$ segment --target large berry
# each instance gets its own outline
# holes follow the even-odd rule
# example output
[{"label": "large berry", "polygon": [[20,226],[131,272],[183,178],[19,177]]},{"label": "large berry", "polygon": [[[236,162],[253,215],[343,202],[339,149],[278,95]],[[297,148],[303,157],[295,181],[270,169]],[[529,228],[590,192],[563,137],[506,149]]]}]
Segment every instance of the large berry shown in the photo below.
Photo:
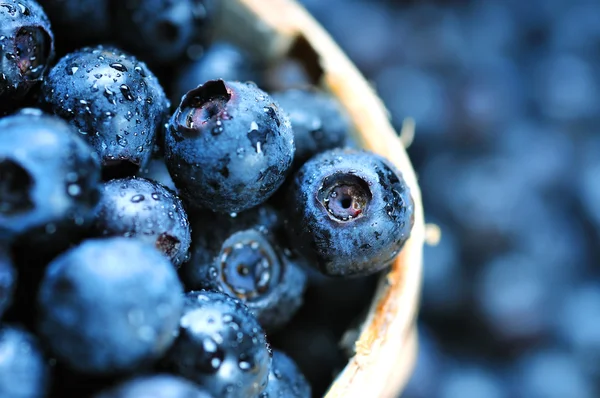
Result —
[{"label": "large berry", "polygon": [[159,252],[151,246],[136,240],[119,237],[115,238],[88,240],[63,254],[49,264],[37,298],[40,311],[40,332],[54,353],[70,367],[81,372],[96,374],[110,374],[135,370],[148,365],[163,354],[171,344],[175,336],[183,302],[182,297],[183,290],[172,264]]},{"label": "large berry", "polygon": [[288,191],[286,225],[290,243],[313,264],[327,275],[337,276],[365,275],[379,271],[389,264],[400,251],[410,234],[414,219],[413,215],[414,205],[409,190],[400,172],[381,156],[366,151],[344,150],[330,150],[311,159],[298,171]]},{"label": "large berry", "polygon": [[133,178],[115,179],[105,183],[95,221],[95,227],[96,233],[102,236],[117,236],[134,237],[154,246],[168,257],[177,267],[186,260],[191,241],[190,232],[190,225],[181,201],[172,191],[158,183],[147,179],[131,177]]},{"label": "large berry", "polygon": [[188,288],[218,290],[243,301],[256,316],[263,327],[269,331],[285,324],[296,312],[301,305],[307,278],[303,270],[289,258],[275,242],[276,229],[279,225],[278,216],[270,207],[259,207],[232,218],[227,215],[210,216],[204,213],[196,215],[193,225],[193,242],[191,259],[183,267],[183,280]]},{"label": "large berry", "polygon": [[115,33],[117,39],[124,48],[151,63],[163,63],[175,61],[183,56],[191,45],[203,43],[206,39],[204,35],[214,14],[214,7],[211,7],[212,0],[130,0],[114,2],[113,13],[113,23],[119,26]]},{"label": "large berry", "polygon": [[166,374],[157,374],[155,375],[139,376],[123,382],[94,396],[94,398],[215,398],[205,392],[198,385],[179,377]]},{"label": "large berry", "polygon": [[284,111],[288,113],[293,129],[296,148],[295,161],[299,166],[313,156],[326,150],[345,146],[351,128],[349,118],[336,99],[329,94],[312,89],[293,89],[273,94],[273,98],[277,101]]},{"label": "large berry", "polygon": [[180,321],[179,335],[166,360],[167,366],[173,371],[203,386],[208,392],[216,397],[237,398],[255,397],[266,388],[271,361],[271,353],[263,331],[255,317],[241,301],[217,292],[200,291],[187,293],[185,297],[184,313]]},{"label": "large berry", "polygon": [[0,5],[0,114],[15,108],[32,89],[41,83],[53,54],[53,35],[50,27],[50,23],[43,9],[34,0],[5,0]]},{"label": "large berry", "polygon": [[240,212],[262,203],[281,186],[294,157],[294,145],[292,129],[288,119],[269,96],[252,83],[227,82],[222,80],[215,80],[206,83],[187,93],[170,121],[165,138],[165,157],[168,168],[180,193],[191,205],[200,206],[219,212]]},{"label": "large berry", "polygon": [[106,174],[110,176],[120,176],[133,175],[148,162],[152,153],[157,131],[162,128],[166,120],[169,103],[161,86],[156,78],[148,69],[145,64],[134,57],[116,49],[99,46],[92,48],[85,48],[65,56],[53,67],[43,86],[43,99],[49,108],[77,128],[99,154]]},{"label": "large berry", "polygon": [[0,397],[13,398],[38,398],[46,396],[49,379],[49,371],[37,340],[34,336],[18,327],[4,325],[0,329]]},{"label": "large berry", "polygon": [[0,239],[26,235],[29,240],[40,237],[44,239],[66,234],[67,231],[75,230],[93,217],[93,213],[99,197],[100,168],[97,156],[81,137],[65,122],[55,117],[44,115],[36,110],[28,110],[18,114],[0,119]]},{"label": "large berry", "polygon": [[304,376],[292,359],[282,352],[274,349],[271,370],[269,374],[269,379],[267,387],[260,398],[311,398],[311,388]]}]

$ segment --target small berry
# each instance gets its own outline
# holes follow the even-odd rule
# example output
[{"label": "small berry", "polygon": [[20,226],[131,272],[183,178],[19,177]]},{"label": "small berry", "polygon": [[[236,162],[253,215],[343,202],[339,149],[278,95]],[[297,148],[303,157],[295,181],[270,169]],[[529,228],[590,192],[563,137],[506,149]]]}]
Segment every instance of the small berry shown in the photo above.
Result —
[{"label": "small berry", "polygon": [[115,179],[105,183],[95,220],[95,230],[99,236],[115,236],[134,237],[154,246],[165,255],[177,266],[181,265],[187,258],[191,239],[190,234],[190,224],[180,199],[169,189],[153,181],[142,178]]}]

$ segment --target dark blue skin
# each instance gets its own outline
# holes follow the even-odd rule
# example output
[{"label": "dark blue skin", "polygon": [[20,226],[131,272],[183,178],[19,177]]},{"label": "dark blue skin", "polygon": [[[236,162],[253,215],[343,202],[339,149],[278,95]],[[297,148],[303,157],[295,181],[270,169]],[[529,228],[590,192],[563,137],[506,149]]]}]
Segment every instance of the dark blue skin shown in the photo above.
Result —
[{"label": "dark blue skin", "polygon": [[117,41],[127,50],[135,54],[151,64],[163,64],[175,61],[183,57],[190,46],[194,44],[201,44],[208,38],[202,37],[203,28],[211,22],[214,12],[206,0],[134,0],[125,2],[120,1],[114,2],[113,13],[113,23],[120,27],[115,32]]},{"label": "dark blue skin", "polygon": [[32,0],[4,0],[0,9],[0,115],[13,109],[32,91],[40,85],[47,70],[54,53],[54,42],[53,35],[48,18],[39,4]]},{"label": "dark blue skin", "polygon": [[273,350],[273,356],[271,370],[269,374],[269,380],[266,390],[260,396],[260,398],[311,398],[311,388],[306,379],[292,359],[282,352],[277,350]]},{"label": "dark blue skin", "polygon": [[193,290],[206,289],[220,291],[243,301],[257,317],[261,325],[269,332],[286,324],[302,305],[307,278],[304,271],[288,257],[275,241],[276,228],[280,225],[277,214],[269,207],[263,206],[243,213],[234,218],[224,215],[196,215],[193,226],[191,258],[183,267],[181,275],[186,287]]},{"label": "dark blue skin", "polygon": [[94,398],[213,398],[213,396],[204,391],[197,385],[185,379],[175,376],[167,374],[153,374],[155,375],[138,376],[123,382],[94,396]]},{"label": "dark blue skin", "polygon": [[266,200],[281,186],[292,163],[294,152],[293,134],[289,120],[270,97],[252,83],[228,82],[217,80],[206,83],[187,93],[169,123],[165,136],[165,158],[167,166],[182,197],[190,205],[224,213],[240,212],[256,206]]},{"label": "dark blue skin", "polygon": [[252,81],[260,85],[260,76],[257,69],[257,65],[252,61],[249,55],[241,48],[228,42],[220,41],[211,44],[209,48],[204,52],[200,58],[182,66],[178,73],[173,75],[171,102],[178,104],[186,93],[195,88],[199,85],[210,80],[222,79],[226,81]]},{"label": "dark blue skin", "polygon": [[160,184],[150,180],[142,178],[131,177],[123,179],[115,179],[105,183],[95,220],[94,229],[97,236],[121,236],[135,238],[154,246],[169,258],[175,266],[181,265],[187,258],[191,240],[190,223],[181,201],[172,191]]},{"label": "dark blue skin", "polygon": [[100,167],[97,155],[76,132],[71,126],[56,117],[44,115],[37,110],[29,109],[17,114],[0,119],[0,239],[12,239],[26,235],[28,240],[55,240],[76,232],[91,219],[99,198],[100,174]]},{"label": "dark blue skin", "polygon": [[408,238],[414,222],[414,204],[408,188],[399,171],[381,156],[365,151],[333,149],[316,156],[304,164],[296,174],[288,190],[285,226],[290,244],[312,264],[328,276],[362,276],[375,273],[388,266],[400,251]]},{"label": "dark blue skin", "polygon": [[12,296],[16,286],[17,278],[16,270],[13,265],[7,249],[0,246],[0,319],[5,311],[10,305],[12,301]]},{"label": "dark blue skin", "polygon": [[49,378],[49,370],[42,354],[40,345],[33,335],[18,327],[3,325],[0,329],[0,372],[0,397],[15,398],[40,398],[46,395]]},{"label": "dark blue skin", "polygon": [[271,360],[271,352],[264,333],[257,320],[247,307],[240,301],[222,293],[205,291],[194,291],[186,294],[183,316],[180,321],[179,336],[165,359],[165,364],[171,371],[199,384],[209,393],[216,397],[229,398],[249,398],[256,397],[266,388]]},{"label": "dark blue skin", "polygon": [[169,103],[161,86],[156,78],[144,63],[118,49],[99,46],[92,48],[86,48],[64,56],[52,69],[42,88],[43,99],[45,106],[77,128],[79,132],[99,154],[103,167],[105,178],[123,177],[135,174],[139,169],[145,167],[151,156],[157,131],[162,128],[166,120]]},{"label": "dark blue skin", "polygon": [[38,2],[45,10],[52,23],[52,28],[55,34],[59,54],[63,51],[72,51],[85,45],[90,45],[100,42],[107,42],[111,36],[110,24],[111,24],[109,3],[110,5],[110,0],[38,0]]},{"label": "dark blue skin", "polygon": [[39,318],[39,331],[54,354],[71,368],[79,372],[102,375],[134,371],[147,366],[162,356],[172,343],[175,337],[183,303],[182,297],[183,289],[173,266],[166,257],[151,246],[134,239],[118,237],[114,238],[88,240],[59,256],[49,264],[38,294]]},{"label": "dark blue skin", "polygon": [[298,168],[311,157],[326,150],[346,146],[351,127],[349,117],[335,98],[329,94],[313,89],[293,89],[273,94],[274,99],[288,115],[292,124],[296,149],[294,161]]}]

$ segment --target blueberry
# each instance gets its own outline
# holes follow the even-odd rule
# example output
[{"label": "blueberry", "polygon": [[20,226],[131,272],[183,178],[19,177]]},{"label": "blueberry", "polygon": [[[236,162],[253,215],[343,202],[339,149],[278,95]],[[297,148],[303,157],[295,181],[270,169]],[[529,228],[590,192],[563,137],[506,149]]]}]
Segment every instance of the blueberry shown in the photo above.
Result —
[{"label": "blueberry", "polygon": [[474,363],[468,363],[462,358],[457,358],[456,363],[452,363],[449,370],[446,371],[439,382],[439,392],[437,397],[444,398],[453,398],[457,397],[468,398],[508,398],[509,394],[504,382],[500,376],[498,370],[490,366]]},{"label": "blueberry", "polygon": [[311,398],[311,388],[304,376],[292,359],[282,352],[274,349],[273,354],[271,369],[269,373],[268,384],[266,390],[260,396],[260,398]]},{"label": "blueberry", "polygon": [[329,276],[348,276],[372,274],[388,266],[400,251],[410,234],[414,220],[414,204],[408,188],[399,171],[381,156],[365,151],[333,149],[316,156],[304,164],[296,174],[288,192],[288,203],[286,215],[286,227],[290,243],[314,265]]},{"label": "blueberry", "polygon": [[209,48],[203,53],[201,57],[181,67],[179,71],[174,77],[172,84],[173,94],[171,97],[172,102],[178,104],[186,93],[195,88],[199,85],[210,80],[222,79],[226,81],[252,81],[260,85],[259,73],[255,64],[247,53],[241,48],[228,42],[222,41],[218,41],[211,44]]},{"label": "blueberry", "polygon": [[490,327],[497,341],[502,342],[514,343],[534,341],[548,334],[554,314],[552,310],[554,303],[561,294],[560,285],[551,274],[545,273],[537,263],[536,259],[519,253],[509,253],[499,257],[484,266],[476,277],[475,286],[476,305],[482,317]]},{"label": "blueberry", "polygon": [[181,295],[183,291],[174,268],[167,258],[151,246],[136,240],[119,237],[113,238],[88,240],[61,255],[49,264],[38,295],[38,304],[40,309],[39,330],[56,356],[77,371],[92,374],[116,374],[135,370],[148,365],[163,354],[174,340],[183,302]]},{"label": "blueberry", "polygon": [[269,96],[252,83],[229,82],[214,79],[187,93],[169,123],[165,138],[165,158],[167,166],[181,195],[189,204],[224,213],[239,212],[253,207],[263,202],[280,187],[292,162],[295,150],[292,129],[288,119]]},{"label": "blueberry", "polygon": [[172,62],[181,58],[192,44],[205,42],[207,38],[199,36],[199,32],[208,30],[203,25],[208,25],[213,16],[212,8],[207,6],[207,0],[185,0],[181,1],[165,0],[134,0],[125,2],[119,1],[114,3],[112,21],[120,28],[115,30],[116,37],[123,47],[151,64]]},{"label": "blueberry", "polygon": [[181,317],[179,335],[166,359],[165,365],[176,373],[203,386],[209,393],[217,397],[256,397],[266,388],[271,361],[271,353],[263,330],[248,308],[240,301],[222,293],[205,291],[196,291],[185,294],[184,316]]},{"label": "blueberry", "polygon": [[116,179],[105,183],[95,220],[95,230],[99,236],[115,236],[134,237],[154,246],[171,260],[175,266],[179,266],[186,260],[191,241],[189,221],[180,199],[169,189],[155,182],[142,178],[134,178]]},{"label": "blueberry", "polygon": [[0,396],[10,398],[38,398],[46,396],[46,392],[49,380],[49,370],[43,357],[39,343],[35,337],[22,329],[18,327],[4,325],[0,329],[0,372]]},{"label": "blueberry", "polygon": [[12,263],[12,260],[9,255],[8,250],[0,246],[0,319],[5,311],[10,305],[12,301],[12,296],[15,289],[17,277],[16,271]]},{"label": "blueberry", "polygon": [[312,89],[293,89],[273,94],[273,98],[289,116],[292,126],[296,148],[295,159],[299,166],[313,156],[326,150],[345,146],[351,127],[349,117],[336,99],[329,94]]},{"label": "blueberry", "polygon": [[565,343],[581,367],[595,377],[600,376],[600,368],[598,364],[600,357],[600,284],[596,281],[588,281],[573,286],[559,305],[554,320],[555,332],[560,342]]},{"label": "blueberry", "polygon": [[153,375],[138,376],[123,382],[94,396],[94,398],[214,398],[205,392],[198,386],[184,379],[172,375],[164,374],[157,374]]},{"label": "blueberry", "polygon": [[43,114],[36,110],[27,110],[18,114],[0,119],[0,239],[19,237],[27,235],[29,241],[40,239],[44,240],[66,235],[91,220],[99,195],[100,166],[96,155],[68,124],[57,118]]},{"label": "blueberry", "polygon": [[92,48],[85,48],[64,56],[52,69],[42,88],[45,105],[78,129],[100,156],[103,166],[103,172],[109,177],[122,177],[135,174],[139,169],[145,167],[151,156],[157,131],[162,128],[166,120],[169,103],[161,86],[156,78],[148,69],[145,64],[134,57],[116,49],[99,46]]},{"label": "blueberry", "polygon": [[6,0],[0,5],[0,115],[15,108],[33,89],[41,83],[53,56],[54,48],[53,35],[48,18],[39,4],[32,0]]},{"label": "blueberry", "polygon": [[260,207],[238,215],[235,219],[222,215],[211,218],[203,217],[193,224],[193,242],[191,259],[183,267],[183,279],[187,288],[196,290],[201,289],[217,290],[242,300],[256,316],[263,327],[270,331],[286,324],[302,304],[302,298],[306,284],[306,276],[303,270],[288,257],[275,241],[278,215],[269,207]]},{"label": "blueberry", "polygon": [[546,116],[558,122],[573,122],[594,120],[600,109],[600,92],[598,88],[598,80],[592,64],[584,58],[566,53],[554,53],[550,56],[541,58],[531,72],[533,84],[532,93],[541,112]]},{"label": "blueberry", "polygon": [[52,23],[52,28],[56,37],[56,42],[59,52],[71,51],[84,45],[90,45],[97,42],[105,42],[111,39],[111,35],[110,0],[38,0],[48,15]]},{"label": "blueberry", "polygon": [[598,396],[598,392],[594,386],[594,380],[586,376],[574,356],[556,347],[539,347],[521,357],[515,365],[514,372],[514,381],[515,391],[512,396],[519,398],[562,398],[566,397],[589,398]]}]

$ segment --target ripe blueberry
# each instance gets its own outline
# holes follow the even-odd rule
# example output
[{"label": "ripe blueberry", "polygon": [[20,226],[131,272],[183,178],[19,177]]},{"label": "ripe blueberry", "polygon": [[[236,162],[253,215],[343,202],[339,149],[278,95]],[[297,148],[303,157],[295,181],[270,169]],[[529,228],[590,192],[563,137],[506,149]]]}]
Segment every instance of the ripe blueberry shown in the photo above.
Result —
[{"label": "ripe blueberry", "polygon": [[46,72],[54,52],[53,34],[50,28],[50,23],[42,7],[33,0],[4,0],[0,7],[0,115],[15,108],[32,89],[41,83]]},{"label": "ripe blueberry", "polygon": [[39,331],[56,356],[77,371],[92,374],[116,374],[140,369],[162,356],[174,340],[183,303],[182,296],[183,290],[172,264],[159,252],[151,246],[137,240],[119,237],[113,238],[88,240],[59,256],[49,264],[38,295],[38,303],[40,311]]},{"label": "ripe blueberry", "polygon": [[179,266],[186,260],[190,243],[190,227],[187,216],[180,200],[172,191],[162,185],[148,179],[132,177],[112,180],[105,183],[95,220],[95,229],[97,234],[101,236],[115,236],[134,237],[154,246],[171,260],[175,266]]},{"label": "ripe blueberry", "polygon": [[151,156],[157,132],[163,126],[166,119],[169,103],[161,86],[156,78],[148,69],[145,64],[134,57],[116,49],[99,46],[92,48],[85,48],[65,56],[53,67],[42,88],[43,100],[48,108],[77,128],[79,132],[99,154],[106,178],[122,177],[132,175],[145,166]]},{"label": "ripe blueberry", "polygon": [[408,188],[400,172],[381,156],[365,151],[333,149],[316,156],[304,164],[295,176],[288,190],[286,220],[289,243],[324,273],[331,276],[354,276],[372,274],[386,267],[400,251],[409,236],[414,220],[414,204]]},{"label": "ripe blueberry", "polygon": [[169,369],[204,387],[207,392],[217,397],[231,398],[246,397],[255,397],[261,393],[267,385],[269,369],[271,364],[271,353],[263,330],[248,308],[240,301],[222,293],[205,291],[195,291],[186,294],[183,316],[181,317],[179,336],[166,358],[166,364]]},{"label": "ripe blueberry", "polygon": [[27,239],[52,239],[68,235],[91,219],[99,198],[100,167],[97,156],[85,142],[67,123],[53,116],[44,115],[36,110],[25,110],[18,114],[0,119],[0,239],[21,237],[27,235]]},{"label": "ripe blueberry", "polygon": [[188,204],[224,213],[239,212],[253,207],[263,202],[281,186],[294,157],[294,143],[290,122],[271,98],[254,84],[215,80],[206,83],[187,93],[169,123],[165,136],[165,157],[167,166],[180,193]]},{"label": "ripe blueberry", "polygon": [[191,289],[209,289],[223,292],[244,302],[256,316],[263,327],[269,331],[279,328],[288,322],[302,304],[302,300],[307,278],[303,270],[287,256],[275,241],[276,228],[279,226],[278,215],[270,208],[263,206],[240,214],[235,219],[225,215],[198,217],[193,227],[193,242],[191,258],[183,267],[182,278],[187,287]]}]

